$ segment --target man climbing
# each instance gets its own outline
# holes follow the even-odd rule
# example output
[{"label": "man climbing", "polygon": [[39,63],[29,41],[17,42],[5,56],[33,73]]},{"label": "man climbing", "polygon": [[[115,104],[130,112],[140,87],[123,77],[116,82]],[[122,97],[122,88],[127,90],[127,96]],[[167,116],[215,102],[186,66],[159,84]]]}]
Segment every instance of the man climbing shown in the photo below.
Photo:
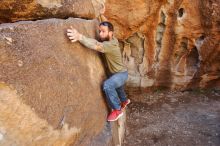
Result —
[{"label": "man climbing", "polygon": [[115,121],[123,115],[123,111],[122,111],[130,102],[130,100],[126,98],[126,95],[124,89],[124,85],[128,77],[128,73],[126,68],[122,61],[122,55],[119,47],[119,43],[117,39],[115,38],[113,34],[114,30],[113,26],[110,22],[106,21],[102,21],[102,20],[107,18],[104,17],[105,6],[103,4],[103,8],[100,12],[101,14],[100,16],[102,22],[99,25],[99,33],[100,41],[84,36],[77,31],[76,29],[72,28],[67,30],[67,35],[71,41],[71,42],[75,42],[78,41],[82,44],[88,48],[104,53],[105,59],[107,63],[108,68],[110,72],[110,75],[108,79],[104,81],[103,88],[104,91],[106,96],[106,99],[108,103],[112,110],[107,119],[109,121]]}]

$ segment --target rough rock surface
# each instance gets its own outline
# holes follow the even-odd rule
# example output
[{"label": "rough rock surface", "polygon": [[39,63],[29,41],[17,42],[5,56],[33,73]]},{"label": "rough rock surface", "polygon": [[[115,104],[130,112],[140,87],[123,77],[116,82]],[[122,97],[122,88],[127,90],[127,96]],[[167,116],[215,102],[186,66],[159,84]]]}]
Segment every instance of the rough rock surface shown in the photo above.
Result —
[{"label": "rough rock surface", "polygon": [[[101,91],[102,82],[105,77],[104,67],[98,53],[92,50],[87,49],[78,43],[71,43],[66,36],[66,29],[72,26],[76,28],[85,35],[94,38],[96,33],[97,21],[93,20],[71,19],[64,20],[54,19],[32,21],[13,23],[6,23],[0,25],[0,111],[0,133],[1,137],[0,141],[0,145],[19,145],[23,146],[38,145],[50,146],[52,145],[57,146],[74,144],[77,145],[87,145],[102,136],[106,125],[107,107]],[[111,143],[112,139],[111,132],[111,124],[109,129],[106,131],[111,133],[107,135],[100,145],[107,145],[105,142]]]},{"label": "rough rock surface", "polygon": [[121,45],[123,52],[124,60],[129,70],[129,86],[150,88],[151,87],[167,87],[173,89],[181,89],[195,87],[199,87],[203,88],[220,86],[220,4],[220,0],[195,0],[191,1],[185,0],[152,0],[148,1],[142,0],[135,0],[131,1],[127,0],[122,1],[112,0],[106,0],[106,17],[115,25],[116,35],[121,41]]},{"label": "rough rock surface", "polygon": [[23,20],[36,20],[50,18],[61,18],[76,17],[85,18],[89,19],[97,17],[99,15],[99,11],[101,7],[101,4],[105,1],[101,0],[50,0],[1,0],[0,5],[0,23],[13,22]]}]

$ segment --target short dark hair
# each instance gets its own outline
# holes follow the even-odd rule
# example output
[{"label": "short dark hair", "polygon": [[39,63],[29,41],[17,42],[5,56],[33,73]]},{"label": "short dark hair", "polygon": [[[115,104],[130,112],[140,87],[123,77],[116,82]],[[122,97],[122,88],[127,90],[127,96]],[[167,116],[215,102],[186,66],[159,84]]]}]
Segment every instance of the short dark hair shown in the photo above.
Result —
[{"label": "short dark hair", "polygon": [[104,25],[102,26],[107,26],[109,31],[113,31],[112,32],[114,31],[114,27],[113,27],[112,23],[111,23],[107,21],[104,21],[100,23],[99,26]]}]

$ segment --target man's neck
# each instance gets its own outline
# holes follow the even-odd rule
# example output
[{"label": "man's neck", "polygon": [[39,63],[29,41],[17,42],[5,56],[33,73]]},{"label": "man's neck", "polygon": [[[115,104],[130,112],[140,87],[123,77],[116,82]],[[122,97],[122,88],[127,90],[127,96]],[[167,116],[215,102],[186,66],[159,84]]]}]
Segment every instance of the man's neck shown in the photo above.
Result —
[{"label": "man's neck", "polygon": [[113,36],[112,35],[109,39],[109,41],[113,40]]}]

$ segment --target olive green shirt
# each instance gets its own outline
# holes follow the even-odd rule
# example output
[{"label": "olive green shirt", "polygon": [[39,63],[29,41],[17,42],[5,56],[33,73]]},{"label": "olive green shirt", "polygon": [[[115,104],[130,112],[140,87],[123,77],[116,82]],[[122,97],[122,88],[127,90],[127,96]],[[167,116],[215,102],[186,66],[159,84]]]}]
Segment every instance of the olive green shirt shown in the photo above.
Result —
[{"label": "olive green shirt", "polygon": [[122,60],[122,56],[118,41],[114,36],[113,39],[109,41],[99,42],[97,40],[85,37],[84,35],[81,40],[79,40],[82,44],[89,48],[93,49],[96,44],[101,43],[103,47],[104,52],[103,52],[106,59],[107,65],[110,72],[111,73],[113,74],[114,73],[127,71],[127,69],[124,64]]}]

